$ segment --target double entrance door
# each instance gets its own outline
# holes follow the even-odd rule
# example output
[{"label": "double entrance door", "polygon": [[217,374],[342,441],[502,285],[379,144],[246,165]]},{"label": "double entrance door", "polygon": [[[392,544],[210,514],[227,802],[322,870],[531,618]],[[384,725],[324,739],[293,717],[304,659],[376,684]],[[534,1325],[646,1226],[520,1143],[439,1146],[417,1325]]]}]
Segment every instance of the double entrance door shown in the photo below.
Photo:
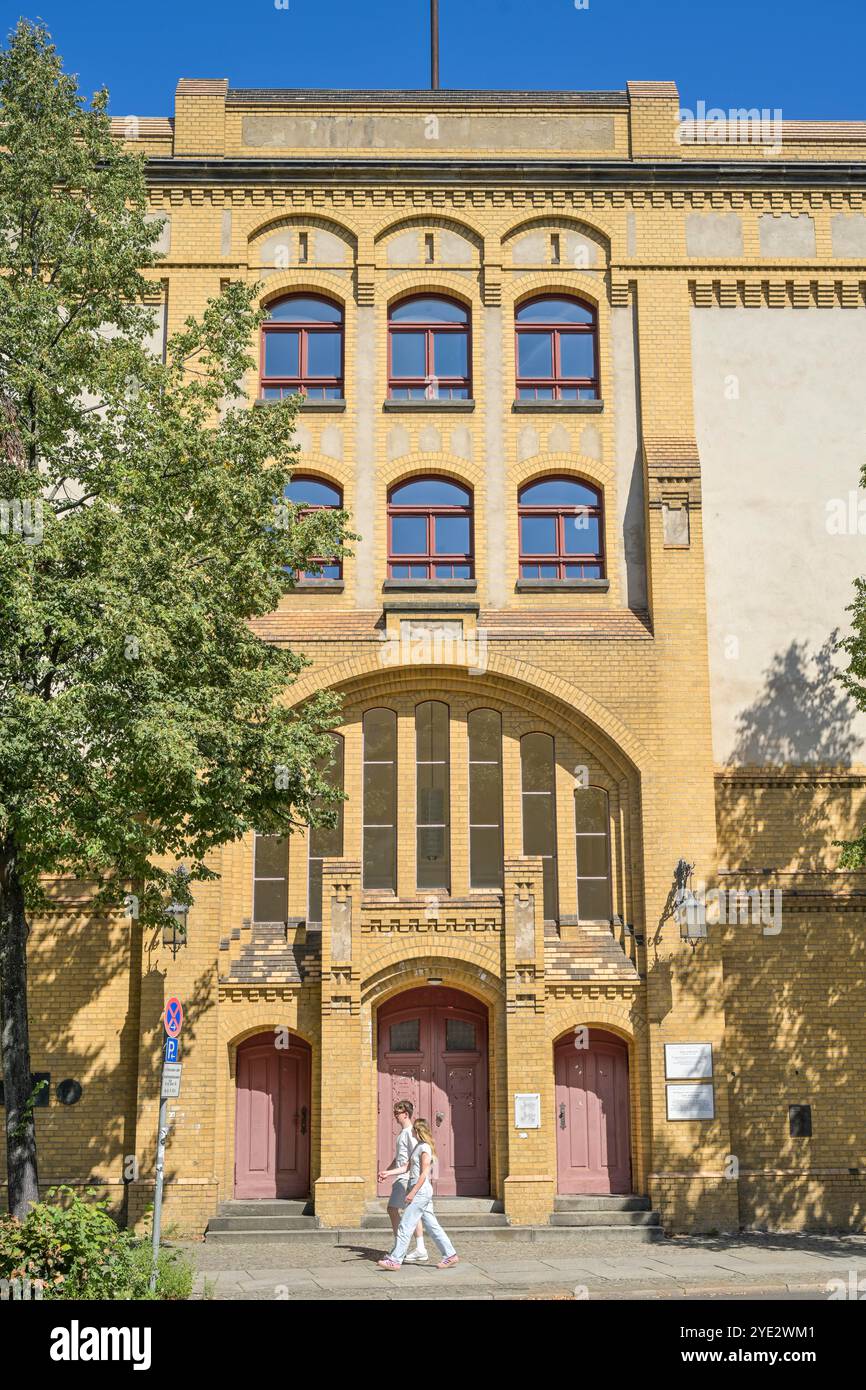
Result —
[{"label": "double entrance door", "polygon": [[[489,1127],[487,1073],[487,1010],[470,996],[455,990],[429,987],[403,993],[379,1010],[378,1027],[378,1169],[390,1167],[398,1129],[393,1118],[394,1102],[405,1099],[413,1102],[415,1116],[426,1119],[432,1130],[436,1147],[433,1187],[438,1196],[485,1196],[489,1194]],[[383,1196],[390,1192],[392,1179],[378,1188]]]}]

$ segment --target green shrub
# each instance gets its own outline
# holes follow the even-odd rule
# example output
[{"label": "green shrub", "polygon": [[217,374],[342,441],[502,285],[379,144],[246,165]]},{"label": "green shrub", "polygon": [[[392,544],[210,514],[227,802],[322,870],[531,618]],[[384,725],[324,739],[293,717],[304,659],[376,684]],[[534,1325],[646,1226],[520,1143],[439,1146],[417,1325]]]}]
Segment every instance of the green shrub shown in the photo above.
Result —
[{"label": "green shrub", "polygon": [[[23,1224],[10,1217],[0,1218],[0,1277],[40,1279],[44,1284],[44,1298],[99,1300],[180,1299],[189,1297],[193,1275],[191,1265],[180,1252],[160,1250],[157,1268],[157,1288],[150,1292],[151,1245],[120,1229],[107,1210],[107,1200],[85,1200],[69,1187],[50,1188],[47,1201],[33,1205]],[[97,1195],[90,1189],[86,1195],[91,1198]]]}]

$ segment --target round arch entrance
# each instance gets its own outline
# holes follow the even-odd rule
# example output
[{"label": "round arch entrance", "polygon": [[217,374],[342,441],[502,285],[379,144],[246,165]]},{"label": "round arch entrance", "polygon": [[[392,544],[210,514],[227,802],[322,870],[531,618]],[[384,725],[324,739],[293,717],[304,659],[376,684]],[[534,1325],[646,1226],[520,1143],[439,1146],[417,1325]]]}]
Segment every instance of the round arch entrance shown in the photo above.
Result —
[{"label": "round arch entrance", "polygon": [[[397,1130],[393,1117],[393,1104],[400,1099],[412,1100],[416,1117],[427,1118],[433,1131],[437,1152],[433,1186],[438,1196],[485,1196],[489,1194],[489,1118],[487,1042],[488,1018],[486,1005],[459,990],[434,986],[409,990],[394,997],[378,1010],[378,1170],[391,1166]],[[378,1186],[381,1196],[390,1193],[392,1179]]]},{"label": "round arch entrance", "polygon": [[557,1158],[557,1190],[561,1195],[580,1194],[628,1193],[632,1191],[630,1145],[628,1048],[623,1040],[604,1030],[592,1028],[588,1030],[588,1047],[577,1048],[575,1035],[570,1033],[556,1043],[554,1052]]},{"label": "round arch entrance", "polygon": [[249,1036],[237,1049],[234,1196],[238,1198],[260,1199],[305,1197],[309,1194],[310,1174],[310,1108],[311,1052],[309,1044],[292,1034],[287,1048],[277,1047],[279,1037],[272,1031]]}]

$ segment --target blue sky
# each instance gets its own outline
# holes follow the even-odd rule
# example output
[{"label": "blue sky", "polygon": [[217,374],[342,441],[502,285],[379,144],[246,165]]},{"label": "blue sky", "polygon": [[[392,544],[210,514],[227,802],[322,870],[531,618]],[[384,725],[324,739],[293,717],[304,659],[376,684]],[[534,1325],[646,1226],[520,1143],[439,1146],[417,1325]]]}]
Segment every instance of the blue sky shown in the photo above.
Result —
[{"label": "blue sky", "polygon": [[[865,0],[659,0],[588,0],[588,9],[576,9],[575,0],[441,0],[442,87],[607,89],[624,87],[627,79],[674,79],[684,106],[780,108],[785,118],[866,118],[866,84],[863,79],[866,20]],[[429,85],[428,0],[159,0],[33,0],[32,8],[0,0],[0,23],[4,37],[21,14],[45,20],[70,70],[77,72],[86,92],[104,84],[111,90],[113,114],[169,115],[177,77],[228,77],[233,87],[423,87]]]}]

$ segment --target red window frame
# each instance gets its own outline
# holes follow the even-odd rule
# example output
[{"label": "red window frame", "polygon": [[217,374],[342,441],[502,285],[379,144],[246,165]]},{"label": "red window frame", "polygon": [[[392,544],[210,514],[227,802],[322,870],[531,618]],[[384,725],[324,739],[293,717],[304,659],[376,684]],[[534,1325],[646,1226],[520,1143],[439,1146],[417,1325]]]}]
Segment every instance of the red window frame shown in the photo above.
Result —
[{"label": "red window frame", "polygon": [[[321,399],[341,399],[344,394],[345,352],[345,325],[343,308],[338,302],[324,295],[301,292],[283,296],[269,304],[269,313],[278,305],[301,299],[314,299],[339,311],[339,323],[310,320],[275,321],[269,318],[262,323],[260,333],[260,394],[264,398],[267,391],[279,390],[280,396],[296,394],[306,395],[313,391],[322,391]],[[296,331],[299,336],[298,375],[270,377],[266,376],[266,339],[269,335]],[[311,376],[307,370],[309,337],[311,333],[326,333],[339,336],[340,348],[340,374],[335,376]],[[337,394],[327,396],[329,390]]]},{"label": "red window frame", "polygon": [[[560,399],[599,399],[599,356],[597,311],[593,305],[577,296],[565,294],[544,294],[525,300],[517,306],[515,316],[515,354],[516,396],[520,401],[534,398],[521,392],[535,391],[535,400]],[[552,340],[552,375],[548,377],[525,377],[520,374],[520,335],[530,333],[550,333]],[[563,334],[590,336],[593,344],[594,377],[564,377],[561,371],[561,339]],[[591,321],[583,325],[556,319],[534,321],[525,323],[518,322],[517,314],[531,306],[552,299],[564,299],[579,306],[591,315]],[[563,397],[563,390],[576,391],[576,396]],[[539,397],[538,390],[550,391],[552,395]]]},{"label": "red window frame", "polygon": [[[389,490],[387,512],[388,540],[388,578],[395,578],[394,569],[400,567],[424,567],[425,575],[411,577],[417,579],[454,578],[453,569],[458,566],[469,570],[468,578],[474,578],[474,547],[473,494],[465,485],[449,478],[426,476],[404,479]],[[427,503],[396,504],[391,501],[393,494],[411,483],[424,481],[448,483],[462,488],[470,494],[467,504]],[[467,516],[469,520],[469,547],[466,553],[443,554],[434,552],[436,517],[449,515]],[[405,555],[395,551],[393,545],[393,520],[402,516],[420,516],[426,519],[426,551],[422,554]],[[434,573],[435,571],[450,566],[452,573],[449,577]]]},{"label": "red window frame", "polygon": [[[472,363],[471,314],[468,305],[451,296],[420,292],[398,300],[390,306],[388,320],[388,399],[402,399],[394,395],[397,390],[424,389],[424,399],[472,399],[471,367]],[[451,376],[436,376],[434,369],[434,334],[442,332],[460,333],[466,338],[467,373],[465,377]],[[425,373],[423,377],[395,376],[393,368],[393,341],[395,336],[402,333],[425,333]],[[416,300],[435,299],[457,306],[466,316],[464,323],[437,322],[420,320],[402,323],[393,323],[393,312]],[[432,396],[434,378],[437,383],[438,396]],[[466,392],[455,397],[453,391]]]},{"label": "red window frame", "polygon": [[[320,483],[336,492],[339,501],[332,503],[294,503],[298,508],[299,519],[321,510],[341,510],[343,505],[343,491],[340,486],[328,479],[312,473],[305,473],[294,475],[291,481],[311,481]],[[335,575],[319,574],[311,574],[306,571],[295,571],[295,584],[314,585],[318,583],[343,580],[342,557],[332,557],[310,556],[309,563],[323,567],[328,566],[337,570]],[[291,499],[287,496],[286,500],[291,503]]]},{"label": "red window frame", "polygon": [[[577,476],[559,475],[532,479],[523,484],[518,495],[519,571],[521,579],[543,578],[561,580],[571,578],[605,578],[603,500],[601,491]],[[594,505],[579,503],[552,503],[526,504],[521,500],[524,492],[542,481],[572,483],[588,489],[595,495],[596,501]],[[524,517],[554,517],[556,524],[556,553],[538,554],[524,550],[523,523]],[[574,523],[577,509],[598,521],[599,548],[597,552],[565,552],[565,525]],[[556,567],[556,574],[543,576],[523,573],[525,567]],[[566,575],[566,567],[597,568],[599,575]]]}]

